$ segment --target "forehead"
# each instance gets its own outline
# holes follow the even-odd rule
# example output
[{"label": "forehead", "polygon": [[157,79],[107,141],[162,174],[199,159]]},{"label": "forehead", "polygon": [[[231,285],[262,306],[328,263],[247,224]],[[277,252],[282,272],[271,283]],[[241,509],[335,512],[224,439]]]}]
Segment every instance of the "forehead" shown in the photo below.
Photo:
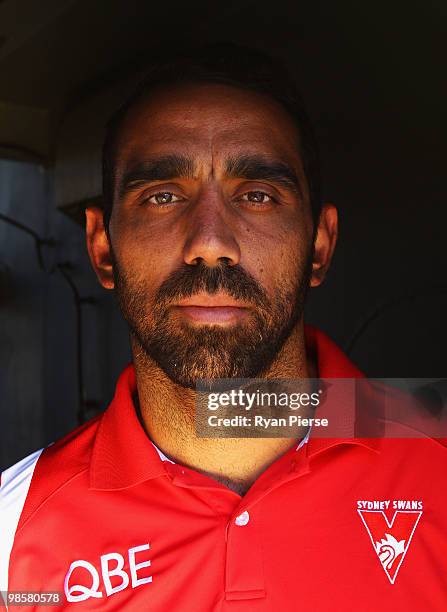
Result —
[{"label": "forehead", "polygon": [[206,83],[165,86],[138,101],[129,111],[121,126],[117,140],[116,159],[117,165],[122,169],[129,164],[157,155],[170,154],[185,154],[200,161],[212,161],[213,165],[221,165],[229,157],[242,153],[262,154],[268,157],[277,158],[300,167],[299,134],[294,121],[280,103],[263,94],[227,85]]}]

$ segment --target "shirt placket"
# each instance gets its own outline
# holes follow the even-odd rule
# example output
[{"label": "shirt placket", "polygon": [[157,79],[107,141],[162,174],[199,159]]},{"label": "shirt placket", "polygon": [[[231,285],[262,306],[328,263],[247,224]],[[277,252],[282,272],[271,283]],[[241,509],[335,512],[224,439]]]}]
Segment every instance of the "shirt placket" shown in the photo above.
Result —
[{"label": "shirt placket", "polygon": [[243,498],[228,522],[226,530],[226,548],[225,599],[228,601],[265,598],[268,594],[266,588],[265,563],[265,555],[269,553],[264,551],[262,543],[262,527],[266,522],[262,514],[262,499],[284,484],[309,473],[309,464],[306,447],[279,459],[269,467],[259,478]]},{"label": "shirt placket", "polygon": [[282,457],[265,471],[242,498],[229,489],[217,484],[214,487],[212,479],[180,466],[169,466],[169,471],[176,473],[174,484],[185,487],[198,489],[197,493],[202,496],[206,493],[208,505],[227,521],[224,532],[226,550],[224,588],[224,601],[252,600],[265,598],[268,594],[266,590],[265,563],[262,541],[262,527],[265,523],[262,516],[262,499],[284,484],[310,472],[306,444],[304,448]]}]

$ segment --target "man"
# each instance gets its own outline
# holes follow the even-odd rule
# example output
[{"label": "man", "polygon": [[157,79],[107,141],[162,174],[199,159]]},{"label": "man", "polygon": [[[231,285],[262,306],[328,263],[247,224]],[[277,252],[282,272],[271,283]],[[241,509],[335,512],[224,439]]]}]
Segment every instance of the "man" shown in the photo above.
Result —
[{"label": "man", "polygon": [[308,122],[289,77],[278,63],[253,51],[219,45],[156,65],[142,87],[110,121],[104,148],[104,209],[87,208],[87,249],[101,286],[115,290],[129,328],[133,361],[120,376],[113,401],[106,411],[54,444],[36,452],[3,473],[1,491],[2,532],[0,584],[3,591],[60,592],[56,608],[88,610],[214,611],[301,610],[447,610],[447,524],[443,483],[447,460],[446,449],[434,439],[323,438],[307,425],[298,426],[293,437],[200,437],[195,426],[198,379],[360,379],[364,376],[323,332],[303,324],[303,309],[307,290],[322,283],[329,267],[337,239],[337,212],[333,205],[320,206],[317,155]]}]

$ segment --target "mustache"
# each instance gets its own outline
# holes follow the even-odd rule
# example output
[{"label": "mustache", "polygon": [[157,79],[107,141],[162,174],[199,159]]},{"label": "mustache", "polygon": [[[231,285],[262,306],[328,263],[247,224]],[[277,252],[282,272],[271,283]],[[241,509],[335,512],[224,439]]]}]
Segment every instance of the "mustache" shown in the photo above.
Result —
[{"label": "mustache", "polygon": [[263,289],[250,273],[246,271],[238,264],[232,265],[222,262],[212,268],[208,266],[201,260],[197,265],[184,264],[170,274],[160,286],[155,297],[156,303],[167,303],[189,297],[200,292],[205,292],[212,294],[223,292],[237,300],[250,302],[264,309],[268,308],[269,302],[267,295]]}]

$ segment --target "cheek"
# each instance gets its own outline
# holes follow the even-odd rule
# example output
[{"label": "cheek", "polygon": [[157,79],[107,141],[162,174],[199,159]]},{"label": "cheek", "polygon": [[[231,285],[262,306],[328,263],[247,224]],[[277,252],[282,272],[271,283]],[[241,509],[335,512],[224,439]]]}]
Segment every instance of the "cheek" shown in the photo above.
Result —
[{"label": "cheek", "polygon": [[129,226],[125,228],[120,228],[119,239],[114,241],[114,253],[121,271],[126,278],[128,283],[135,287],[144,288],[149,296],[155,293],[159,286],[172,270],[174,265],[173,243],[167,240],[165,235],[162,239],[141,225]]},{"label": "cheek", "polygon": [[285,225],[279,228],[277,226],[269,231],[258,233],[247,232],[249,238],[245,238],[243,247],[241,249],[242,256],[241,263],[262,285],[269,294],[274,297],[279,285],[293,285],[301,274],[303,270],[309,247],[310,239],[301,237],[305,234],[302,227],[297,227],[297,223]]}]

